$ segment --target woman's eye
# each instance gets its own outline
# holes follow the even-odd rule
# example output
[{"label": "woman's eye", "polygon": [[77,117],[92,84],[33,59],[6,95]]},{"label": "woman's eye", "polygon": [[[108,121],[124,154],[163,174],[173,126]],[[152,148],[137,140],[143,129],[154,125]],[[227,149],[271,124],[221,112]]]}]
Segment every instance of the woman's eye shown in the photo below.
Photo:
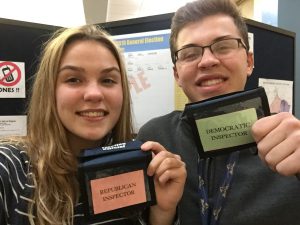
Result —
[{"label": "woman's eye", "polygon": [[65,81],[68,83],[78,83],[81,81],[77,78],[73,77],[71,78],[69,78]]},{"label": "woman's eye", "polygon": [[117,82],[115,80],[110,78],[106,78],[105,80],[104,78],[102,82],[106,84],[113,84]]}]

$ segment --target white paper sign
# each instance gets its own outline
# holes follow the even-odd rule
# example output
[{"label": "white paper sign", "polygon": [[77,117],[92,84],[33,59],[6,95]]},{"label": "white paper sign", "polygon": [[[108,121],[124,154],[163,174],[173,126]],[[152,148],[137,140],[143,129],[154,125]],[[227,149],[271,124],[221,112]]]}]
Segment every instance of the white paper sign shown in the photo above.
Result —
[{"label": "white paper sign", "polygon": [[0,116],[0,136],[26,136],[27,134],[27,116]]},{"label": "white paper sign", "polygon": [[0,61],[0,98],[25,98],[26,93],[25,86],[25,63],[21,62]]}]

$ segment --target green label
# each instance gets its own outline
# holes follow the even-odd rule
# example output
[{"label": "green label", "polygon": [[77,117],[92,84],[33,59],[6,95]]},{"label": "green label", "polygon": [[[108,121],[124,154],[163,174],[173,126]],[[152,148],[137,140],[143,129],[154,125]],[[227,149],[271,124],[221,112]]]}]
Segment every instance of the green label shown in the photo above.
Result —
[{"label": "green label", "polygon": [[204,151],[209,151],[238,146],[254,142],[250,129],[252,125],[257,119],[256,108],[251,108],[245,110],[229,113],[217,116],[196,120],[197,127],[203,147]]}]

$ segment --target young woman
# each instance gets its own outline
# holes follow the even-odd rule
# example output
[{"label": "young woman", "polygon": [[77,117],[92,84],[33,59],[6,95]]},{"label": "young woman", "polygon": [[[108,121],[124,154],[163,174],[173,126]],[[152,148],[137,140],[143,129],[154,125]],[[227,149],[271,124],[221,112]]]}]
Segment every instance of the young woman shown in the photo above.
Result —
[{"label": "young woman", "polygon": [[[84,224],[82,204],[80,202],[79,186],[77,178],[77,156],[82,149],[124,142],[132,139],[130,96],[125,70],[118,48],[106,33],[95,26],[88,25],[80,27],[58,30],[45,45],[33,86],[31,99],[28,108],[28,135],[23,138],[12,138],[3,140],[0,149],[0,224],[37,224],[41,225],[48,224]],[[146,220],[156,225],[173,224],[177,203],[181,197],[186,176],[185,166],[178,156],[167,151],[159,144],[155,142],[146,142],[141,148],[146,151],[151,149],[155,155],[148,168],[148,174],[154,176],[157,199],[157,205],[151,207]],[[143,218],[139,217],[134,221],[123,218],[117,218],[100,224],[143,224]]]}]

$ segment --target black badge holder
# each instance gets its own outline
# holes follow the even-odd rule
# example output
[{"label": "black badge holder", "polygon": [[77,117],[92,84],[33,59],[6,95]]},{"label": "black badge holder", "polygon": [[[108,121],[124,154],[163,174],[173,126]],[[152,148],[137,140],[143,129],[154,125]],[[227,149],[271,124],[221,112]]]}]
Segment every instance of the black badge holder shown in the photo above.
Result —
[{"label": "black badge holder", "polygon": [[257,120],[263,117],[270,115],[268,100],[265,91],[263,87],[259,87],[255,89],[227,94],[215,97],[198,102],[185,104],[185,110],[188,120],[191,125],[194,137],[200,157],[204,158],[235,151],[246,149],[252,147],[256,147],[256,144],[251,134],[251,125]]},{"label": "black badge holder", "polygon": [[85,220],[88,222],[100,222],[122,217],[133,217],[143,210],[147,207],[156,204],[156,199],[153,178],[147,175],[147,167],[152,159],[152,155],[151,151],[142,151],[140,147],[142,143],[138,141],[131,141],[131,142],[116,144],[115,145],[83,150],[79,157],[78,173],[82,200],[83,199]]}]

